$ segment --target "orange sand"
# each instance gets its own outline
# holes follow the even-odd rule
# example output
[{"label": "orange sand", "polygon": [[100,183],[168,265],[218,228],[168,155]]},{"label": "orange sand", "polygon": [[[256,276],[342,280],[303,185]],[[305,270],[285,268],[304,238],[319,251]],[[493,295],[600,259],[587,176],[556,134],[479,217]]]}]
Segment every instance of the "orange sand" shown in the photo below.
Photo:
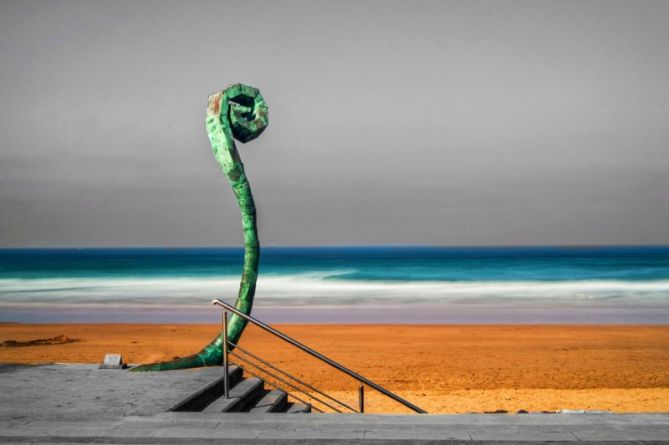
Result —
[{"label": "orange sand", "polygon": [[[534,325],[530,326],[378,325],[280,325],[276,327],[356,371],[396,392],[432,413],[473,412],[504,410],[512,412],[522,409],[530,411],[569,409],[607,410],[618,412],[669,412],[669,326],[578,326]],[[0,362],[38,363],[43,362],[95,363],[100,361],[106,352],[122,353],[126,362],[135,363],[168,359],[194,352],[214,337],[219,327],[210,325],[73,324],[59,325],[0,324],[0,344],[7,340],[23,341],[64,335],[82,341],[64,344],[17,347],[0,347]],[[357,387],[354,382],[253,327],[246,332],[240,345],[356,406]],[[405,412],[403,408],[366,390],[367,411],[386,412]]]}]

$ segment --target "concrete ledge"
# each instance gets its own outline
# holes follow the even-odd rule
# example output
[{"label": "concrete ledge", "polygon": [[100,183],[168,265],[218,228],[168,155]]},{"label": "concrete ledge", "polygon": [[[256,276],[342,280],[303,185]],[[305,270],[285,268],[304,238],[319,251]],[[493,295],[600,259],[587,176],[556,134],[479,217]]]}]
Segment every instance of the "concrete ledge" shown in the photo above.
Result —
[{"label": "concrete ledge", "polygon": [[521,416],[491,415],[299,415],[229,413],[223,414],[168,413],[163,415],[147,417],[133,416],[114,421],[5,421],[0,422],[0,442],[63,443],[182,443],[188,440],[200,443],[237,444],[270,442],[275,443],[319,444],[342,443],[381,444],[459,444],[547,443],[560,444],[583,442],[591,444],[652,444],[669,443],[669,415],[659,414],[625,415],[607,414],[585,415],[525,415]]}]

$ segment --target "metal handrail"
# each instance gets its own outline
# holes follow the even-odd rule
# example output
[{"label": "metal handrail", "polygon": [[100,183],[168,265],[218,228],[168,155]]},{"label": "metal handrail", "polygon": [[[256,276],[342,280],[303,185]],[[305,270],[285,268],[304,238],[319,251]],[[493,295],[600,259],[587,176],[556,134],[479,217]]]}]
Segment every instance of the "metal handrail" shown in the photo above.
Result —
[{"label": "metal handrail", "polygon": [[[301,389],[292,383],[287,381],[276,375],[262,368],[256,364],[248,360],[233,352],[229,355],[231,355],[242,361],[247,364],[252,366],[258,369],[262,372],[270,376],[280,382],[300,392],[326,406],[336,412],[341,414],[341,411],[335,407],[322,400],[315,396]],[[294,395],[289,393],[292,397],[296,398]]]},{"label": "metal handrail", "polygon": [[[292,393],[287,391],[283,391],[292,398],[293,398],[307,405],[311,404],[310,403],[296,396]],[[245,374],[247,372],[257,378],[263,379],[266,378],[261,376],[248,369],[244,369]],[[249,361],[246,362],[257,368],[262,372],[267,373],[267,372],[255,364],[254,364]],[[321,413],[324,413],[324,411],[317,407],[313,405],[311,405],[312,408]],[[232,352],[232,356],[241,358],[241,357],[233,353]],[[278,387],[270,382],[270,385],[278,389]]]},{"label": "metal handrail", "polygon": [[[272,369],[295,381],[309,389],[319,394],[340,405],[353,412],[357,412],[354,408],[330,395],[307,383],[287,372],[277,367],[271,363],[265,360],[253,353],[242,348],[238,345],[232,342],[228,341],[229,344],[235,348],[234,352],[230,352],[231,355],[236,356],[243,360],[236,352],[236,351],[240,351]],[[315,397],[303,390],[291,385],[294,388],[301,392],[303,392],[313,398]],[[265,370],[262,371],[268,374],[273,375]],[[337,410],[329,405],[326,405],[332,409]],[[288,385],[289,383],[280,380]],[[256,365],[254,365],[260,369],[263,369]]]},{"label": "metal handrail", "polygon": [[[218,299],[214,299],[211,304],[221,306],[226,312],[229,311],[292,345],[355,379],[361,384],[360,389],[360,412],[364,412],[364,388],[363,384],[368,386],[408,408],[418,413],[427,413],[426,411],[383,387],[318,352],[264,323],[242,312],[233,306],[225,302]],[[224,343],[226,347],[222,348],[226,357],[227,355],[227,314],[224,314]],[[227,361],[225,356],[223,362]],[[227,367],[227,362],[223,364]],[[227,370],[224,375],[227,376]]]}]

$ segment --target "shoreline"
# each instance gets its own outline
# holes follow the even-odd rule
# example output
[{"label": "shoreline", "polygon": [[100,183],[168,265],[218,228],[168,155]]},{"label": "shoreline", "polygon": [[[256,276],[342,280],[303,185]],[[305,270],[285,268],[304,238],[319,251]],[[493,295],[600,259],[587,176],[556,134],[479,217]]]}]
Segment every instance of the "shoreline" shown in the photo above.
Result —
[{"label": "shoreline", "polygon": [[[368,304],[346,305],[273,305],[265,303],[254,305],[253,316],[269,324],[325,324],[329,325],[354,324],[477,325],[645,325],[660,326],[669,325],[669,308],[666,304],[630,305],[594,303],[574,304],[549,304],[535,305],[517,302],[480,303],[452,302],[447,304],[425,303],[373,305]],[[212,324],[219,320],[220,312],[207,304],[160,307],[155,304],[126,306],[110,305],[56,305],[52,306],[0,304],[0,323],[14,322],[44,324],[133,323],[164,324]]]},{"label": "shoreline", "polygon": [[[372,322],[341,322],[333,321],[324,323],[318,322],[272,323],[272,327],[284,328],[293,326],[298,327],[319,327],[323,326],[340,328],[347,327],[395,327],[452,328],[506,328],[510,327],[519,328],[525,327],[530,328],[536,327],[559,328],[625,328],[665,328],[669,330],[669,323],[557,323],[515,323],[511,322],[505,323],[441,323],[427,322],[423,323],[417,322],[396,323]],[[12,321],[0,321],[0,326],[38,326],[42,327],[75,326],[104,326],[108,325],[117,326],[147,326],[151,327],[180,326],[205,327],[213,329],[221,324],[209,322],[171,322],[167,323],[151,322],[126,322],[122,321],[100,322],[75,321],[71,322],[34,322]],[[0,331],[0,340],[5,332]]]},{"label": "shoreline", "polygon": [[[520,410],[536,411],[568,409],[602,410],[617,412],[669,412],[669,325],[541,325],[345,324],[273,324],[279,329],[309,346],[434,413],[480,412],[502,410],[514,413]],[[99,363],[105,353],[121,353],[127,363],[143,363],[170,359],[196,352],[214,338],[220,328],[219,324],[75,323],[48,324],[0,323],[0,343],[9,340],[23,341],[52,338],[61,335],[80,341],[61,344],[14,347],[0,347],[0,362],[25,363]],[[349,381],[252,326],[245,333],[240,344],[280,367],[333,394],[353,397],[356,388]],[[385,412],[401,412],[369,391],[369,405]]]}]

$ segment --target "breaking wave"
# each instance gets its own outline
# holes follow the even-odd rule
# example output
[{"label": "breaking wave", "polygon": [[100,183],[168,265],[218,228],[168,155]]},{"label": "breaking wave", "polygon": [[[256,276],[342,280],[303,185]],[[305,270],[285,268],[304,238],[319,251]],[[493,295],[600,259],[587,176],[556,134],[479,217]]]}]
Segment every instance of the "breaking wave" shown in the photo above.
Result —
[{"label": "breaking wave", "polygon": [[[503,303],[507,301],[521,301],[534,304],[573,303],[614,301],[618,304],[638,304],[642,303],[663,304],[669,303],[669,280],[630,281],[618,280],[528,281],[394,281],[331,279],[343,271],[325,273],[262,276],[257,280],[256,305],[286,304],[343,305],[372,303],[378,304],[443,303]],[[123,306],[146,305],[203,305],[215,297],[233,301],[239,285],[239,277],[155,277],[130,277],[8,278],[0,279],[0,305],[104,305]]]}]

